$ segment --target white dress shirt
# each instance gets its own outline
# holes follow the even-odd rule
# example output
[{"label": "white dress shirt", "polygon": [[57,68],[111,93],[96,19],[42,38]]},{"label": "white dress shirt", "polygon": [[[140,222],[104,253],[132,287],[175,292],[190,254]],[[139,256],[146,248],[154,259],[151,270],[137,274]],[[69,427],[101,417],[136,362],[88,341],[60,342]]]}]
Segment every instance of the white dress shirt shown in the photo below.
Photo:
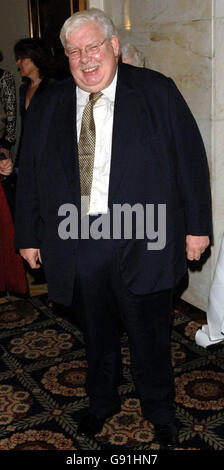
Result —
[{"label": "white dress shirt", "polygon": [[[110,85],[102,91],[103,95],[96,103],[93,109],[96,133],[95,153],[92,186],[90,200],[89,214],[107,213],[108,209],[109,178],[110,174],[111,160],[112,138],[113,123],[114,105],[117,80],[117,72],[114,78]],[[83,110],[89,100],[89,92],[84,91],[77,86],[76,90],[77,104],[77,135],[79,140]]]}]

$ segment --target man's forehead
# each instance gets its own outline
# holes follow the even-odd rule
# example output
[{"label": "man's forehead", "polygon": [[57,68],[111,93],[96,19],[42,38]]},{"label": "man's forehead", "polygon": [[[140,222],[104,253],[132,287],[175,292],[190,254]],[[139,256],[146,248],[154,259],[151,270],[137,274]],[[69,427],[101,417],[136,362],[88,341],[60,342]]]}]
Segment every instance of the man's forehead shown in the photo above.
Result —
[{"label": "man's forehead", "polygon": [[87,42],[96,40],[101,39],[105,36],[104,35],[103,29],[101,25],[98,21],[91,21],[87,23],[72,31],[68,34],[67,44],[70,42],[75,43],[73,42],[83,41]]}]

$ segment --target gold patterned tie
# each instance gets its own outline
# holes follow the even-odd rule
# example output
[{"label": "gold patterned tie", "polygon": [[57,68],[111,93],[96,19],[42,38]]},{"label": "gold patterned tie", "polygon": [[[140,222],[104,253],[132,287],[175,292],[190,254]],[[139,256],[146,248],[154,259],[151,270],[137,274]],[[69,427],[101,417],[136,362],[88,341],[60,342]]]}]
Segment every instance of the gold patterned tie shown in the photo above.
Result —
[{"label": "gold patterned tie", "polygon": [[81,128],[80,136],[78,145],[79,159],[80,180],[81,190],[81,196],[86,198],[90,198],[92,182],[93,174],[94,161],[95,151],[95,142],[96,138],[95,125],[93,113],[93,108],[97,100],[103,95],[100,91],[96,93],[91,93],[89,97],[89,101],[85,107],[83,112]]}]

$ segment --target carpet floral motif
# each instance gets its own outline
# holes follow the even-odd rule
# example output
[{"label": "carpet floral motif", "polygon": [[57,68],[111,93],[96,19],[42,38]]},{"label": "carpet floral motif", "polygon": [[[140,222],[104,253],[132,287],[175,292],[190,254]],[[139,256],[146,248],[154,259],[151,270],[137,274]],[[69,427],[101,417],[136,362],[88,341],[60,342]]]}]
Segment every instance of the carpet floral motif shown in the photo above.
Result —
[{"label": "carpet floral motif", "polygon": [[11,348],[11,353],[29,359],[38,359],[44,357],[50,358],[51,357],[56,357],[60,354],[72,348],[72,338],[70,334],[64,333],[59,333],[53,329],[47,329],[43,331],[30,331],[21,336],[12,339],[10,344]]},{"label": "carpet floral motif", "polygon": [[224,407],[224,372],[217,372],[208,370],[204,371],[194,370],[188,373],[185,373],[176,378],[176,389],[177,395],[176,399],[177,403],[183,403],[187,407],[203,410],[222,410]]},{"label": "carpet floral motif", "polygon": [[26,415],[26,413],[30,410],[31,402],[31,398],[28,392],[21,390],[16,390],[13,386],[9,385],[0,385],[0,426],[9,424],[15,419],[21,418]]},{"label": "carpet floral motif", "polygon": [[87,366],[87,361],[72,361],[68,363],[62,363],[56,366],[51,367],[49,371],[45,372],[44,376],[41,382],[44,385],[45,389],[50,390],[54,394],[71,397],[74,396],[81,397],[85,396],[85,381]]},{"label": "carpet floral motif", "polygon": [[13,434],[10,438],[2,440],[0,443],[0,450],[65,450],[74,449],[71,439],[66,439],[62,434],[58,433],[54,433],[51,431],[42,431],[30,430],[23,433],[17,433]]},{"label": "carpet floral motif", "polygon": [[142,417],[140,407],[139,400],[131,398],[124,401],[120,414],[115,415],[104,425],[103,429],[99,435],[98,434],[98,439],[103,442],[108,442],[113,445],[126,446],[127,448],[131,448],[138,445],[143,442],[144,443],[151,442],[153,438],[153,426],[149,424],[149,422]]},{"label": "carpet floral motif", "polygon": [[0,330],[5,328],[10,329],[21,327],[23,327],[30,324],[37,319],[39,315],[38,311],[33,309],[31,313],[29,315],[25,315],[21,313],[22,312],[16,310],[15,306],[11,304],[5,304],[1,306],[0,325]]}]

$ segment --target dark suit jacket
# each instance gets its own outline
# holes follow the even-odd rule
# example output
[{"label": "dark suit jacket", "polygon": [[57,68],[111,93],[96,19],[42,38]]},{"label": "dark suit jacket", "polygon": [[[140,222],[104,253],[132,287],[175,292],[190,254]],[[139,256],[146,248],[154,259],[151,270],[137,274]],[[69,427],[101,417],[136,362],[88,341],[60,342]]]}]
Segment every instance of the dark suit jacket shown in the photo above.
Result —
[{"label": "dark suit jacket", "polygon": [[[208,167],[203,143],[196,123],[188,107],[172,80],[155,71],[119,64],[118,81],[115,102],[111,167],[109,191],[109,208],[115,204],[166,204],[166,246],[161,250],[147,250],[147,237],[143,240],[114,240],[114,246],[119,258],[122,276],[130,291],[138,295],[151,293],[173,287],[186,271],[185,242],[185,234],[200,235],[209,235],[211,231],[211,210]],[[50,299],[68,305],[72,299],[75,274],[75,261],[78,241],[73,239],[61,240],[58,235],[58,224],[62,221],[57,211],[62,204],[71,203],[80,209],[80,190],[76,127],[76,97],[74,81],[72,77],[51,87],[48,92],[41,95],[27,118],[26,126],[22,149],[17,195],[16,226],[15,243],[18,248],[40,248],[47,279]]]}]

